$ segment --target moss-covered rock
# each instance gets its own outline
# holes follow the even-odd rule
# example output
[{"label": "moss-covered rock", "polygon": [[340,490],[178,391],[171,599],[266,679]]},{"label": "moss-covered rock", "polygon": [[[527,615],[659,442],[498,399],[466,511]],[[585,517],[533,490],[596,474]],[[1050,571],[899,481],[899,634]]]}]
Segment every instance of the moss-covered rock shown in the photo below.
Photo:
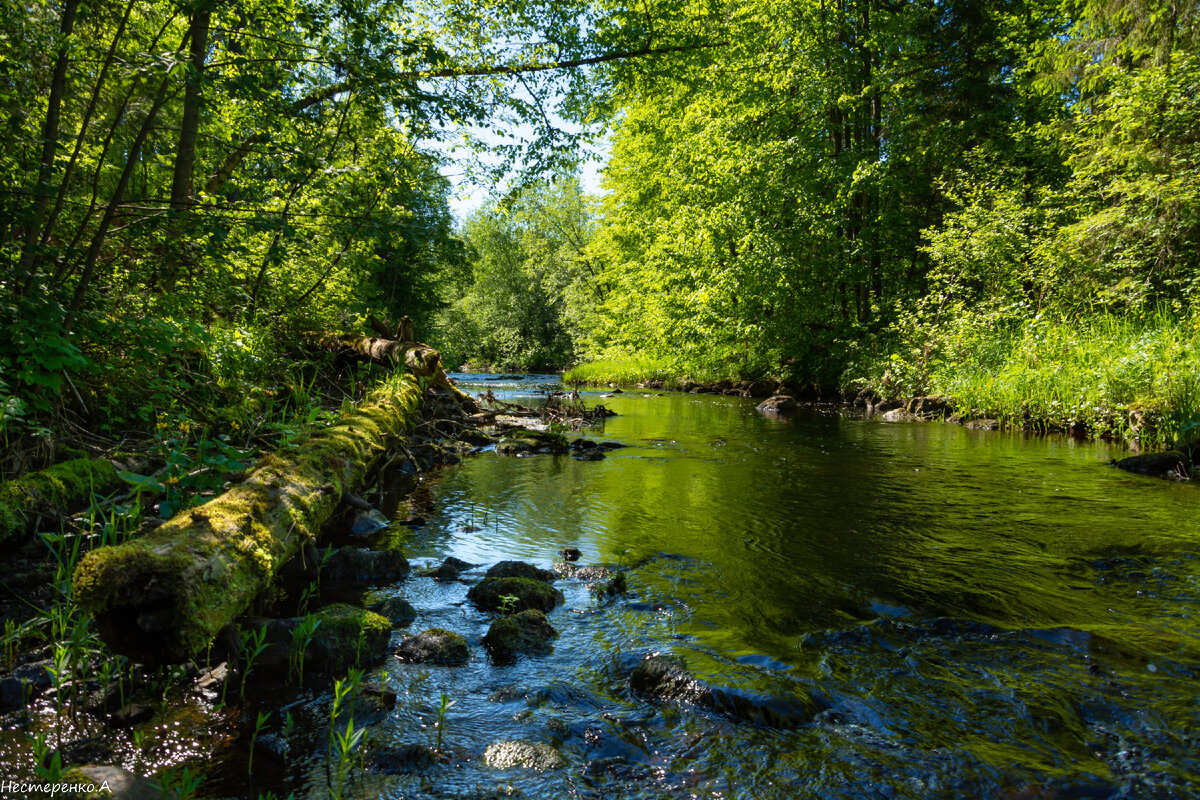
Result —
[{"label": "moss-covered rock", "polygon": [[[470,589],[467,596],[480,609],[489,611],[537,609],[547,613],[564,600],[562,593],[544,581],[527,578],[486,578]],[[507,608],[502,598],[511,597],[517,598]]]},{"label": "moss-covered rock", "polygon": [[431,628],[415,636],[405,638],[397,648],[396,655],[399,660],[408,663],[424,663],[440,665],[464,665],[469,659],[469,650],[466,640],[459,634],[439,628]]},{"label": "moss-covered rock", "polygon": [[549,570],[542,569],[525,562],[508,560],[497,563],[488,570],[485,577],[490,578],[526,578],[548,582],[554,581],[557,577],[555,573]]},{"label": "moss-covered rock", "polygon": [[30,532],[41,514],[52,512],[62,512],[85,506],[90,503],[94,494],[104,494],[121,484],[116,468],[108,460],[81,458],[63,462],[41,471],[30,473],[19,478],[0,484],[0,541],[24,536]]},{"label": "moss-covered rock", "polygon": [[483,638],[483,643],[496,663],[506,663],[511,661],[519,654],[546,654],[553,650],[551,643],[558,635],[557,631],[551,626],[544,613],[535,609],[528,609],[512,616],[499,618],[493,621],[487,633]]},{"label": "moss-covered rock", "polygon": [[496,453],[503,455],[513,455],[543,453],[565,453],[569,451],[569,446],[565,437],[561,434],[551,433],[547,431],[521,430],[508,431],[496,446]]},{"label": "moss-covered rock", "polygon": [[340,674],[352,667],[366,667],[381,662],[388,653],[392,626],[389,620],[377,613],[341,603],[327,606],[314,613],[319,622],[306,654],[306,663],[312,662],[316,668],[330,674]]},{"label": "moss-covered rock", "polygon": [[371,606],[371,610],[387,618],[394,627],[406,625],[416,619],[416,609],[405,599],[397,597],[389,597]]},{"label": "moss-covered rock", "polygon": [[542,743],[534,743],[518,741],[502,741],[494,743],[487,748],[484,754],[484,762],[492,768],[501,769],[522,768],[543,771],[565,767],[567,763],[560,753],[549,745]]}]

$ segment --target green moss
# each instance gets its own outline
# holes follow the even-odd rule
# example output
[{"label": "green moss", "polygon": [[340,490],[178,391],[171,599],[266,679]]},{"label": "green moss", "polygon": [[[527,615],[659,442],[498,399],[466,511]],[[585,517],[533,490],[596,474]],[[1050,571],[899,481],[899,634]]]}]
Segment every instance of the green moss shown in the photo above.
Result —
[{"label": "green moss", "polygon": [[546,431],[526,430],[517,430],[506,433],[503,439],[496,445],[496,452],[500,454],[509,455],[520,453],[537,453],[541,452],[558,453],[563,453],[569,450],[566,438],[561,434]]},{"label": "green moss", "polygon": [[547,613],[563,600],[562,593],[546,582],[527,578],[486,578],[469,590],[467,597],[483,610],[498,611],[503,607],[501,598],[509,596],[517,598],[513,610],[536,609]]},{"label": "green moss", "polygon": [[509,617],[504,617],[494,620],[483,638],[483,643],[496,662],[501,663],[509,661],[519,653],[544,654],[552,651],[551,641],[557,637],[558,633],[550,624],[542,612],[535,609],[529,609]]},{"label": "green moss", "polygon": [[320,609],[315,615],[320,623],[315,633],[314,644],[323,656],[324,669],[328,672],[340,674],[352,667],[376,663],[385,656],[390,642],[391,624],[388,619],[376,613],[345,604],[334,604]]},{"label": "green moss", "polygon": [[42,471],[31,473],[0,485],[0,541],[25,534],[39,509],[62,511],[85,505],[91,501],[93,494],[106,492],[121,482],[112,463],[103,459],[80,458],[60,463]]},{"label": "green moss", "polygon": [[[307,540],[314,539],[333,512],[345,491],[357,488],[388,441],[411,427],[422,391],[411,378],[403,383],[399,402],[390,387],[345,416],[338,427],[316,431],[291,454],[265,459],[245,482],[199,508],[181,513],[147,535],[116,547],[101,548],[87,555],[76,570],[75,596],[80,605],[93,614],[102,637],[116,651],[144,663],[177,663],[203,650],[219,630],[243,612],[268,585],[275,571]],[[368,639],[381,631],[385,639],[390,626],[385,618],[372,615]],[[356,620],[350,658],[357,649],[358,626]]]}]

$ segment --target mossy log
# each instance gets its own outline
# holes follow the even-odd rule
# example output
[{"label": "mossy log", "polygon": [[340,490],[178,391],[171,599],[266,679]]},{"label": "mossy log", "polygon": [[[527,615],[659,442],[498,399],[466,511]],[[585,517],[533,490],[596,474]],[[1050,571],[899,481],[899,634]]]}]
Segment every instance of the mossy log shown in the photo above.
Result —
[{"label": "mossy log", "polygon": [[320,339],[321,346],[353,360],[371,361],[391,367],[402,365],[407,372],[422,377],[434,377],[440,374],[440,353],[427,345],[413,341],[403,341],[379,337],[327,335]]},{"label": "mossy log", "polygon": [[30,473],[0,485],[0,542],[13,538],[24,537],[36,528],[38,521],[49,514],[60,513],[88,505],[96,493],[106,493],[121,484],[116,468],[108,460],[80,458],[63,462],[41,471]]},{"label": "mossy log", "polygon": [[218,631],[247,609],[253,598],[266,588],[279,566],[300,549],[301,544],[315,538],[346,492],[356,491],[377,459],[417,420],[423,393],[416,380],[409,376],[381,388],[328,428],[315,431],[292,451],[264,458],[244,482],[204,505],[179,514],[145,536],[120,545],[96,549],[84,558],[74,574],[74,595],[81,608],[93,614],[101,637],[114,651],[145,664],[179,663],[204,650]]}]

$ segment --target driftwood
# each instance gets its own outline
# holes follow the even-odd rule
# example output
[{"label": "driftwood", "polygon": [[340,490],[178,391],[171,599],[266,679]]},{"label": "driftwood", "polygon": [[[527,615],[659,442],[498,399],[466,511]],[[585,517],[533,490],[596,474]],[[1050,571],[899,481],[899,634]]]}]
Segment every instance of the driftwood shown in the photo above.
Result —
[{"label": "driftwood", "polygon": [[[244,482],[202,506],[182,512],[144,536],[118,546],[100,548],[86,555],[74,574],[74,595],[80,607],[93,615],[101,637],[116,652],[145,664],[180,663],[203,651],[221,629],[246,610],[254,598],[268,586],[277,569],[307,541],[314,539],[346,493],[357,491],[372,466],[417,421],[423,399],[431,395],[410,375],[378,390],[328,428],[315,431],[292,451],[263,458]],[[457,404],[459,397],[437,392]],[[435,350],[426,363],[438,363]],[[439,369],[434,382],[446,382]]]},{"label": "driftwood", "polygon": [[25,537],[34,530],[41,519],[89,505],[95,494],[104,494],[122,484],[116,469],[109,460],[81,458],[63,462],[41,471],[30,473],[0,485],[0,541]]}]

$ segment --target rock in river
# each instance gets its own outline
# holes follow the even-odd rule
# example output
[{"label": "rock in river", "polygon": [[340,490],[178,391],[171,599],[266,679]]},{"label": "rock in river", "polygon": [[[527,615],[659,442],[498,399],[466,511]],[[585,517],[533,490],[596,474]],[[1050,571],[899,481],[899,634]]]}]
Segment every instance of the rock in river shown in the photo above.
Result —
[{"label": "rock in river", "polygon": [[496,663],[506,663],[512,661],[518,653],[535,654],[545,654],[552,650],[551,642],[559,635],[550,624],[543,613],[535,609],[529,609],[508,617],[503,617],[494,621],[483,639],[483,643]]},{"label": "rock in river", "polygon": [[396,655],[400,661],[411,663],[425,663],[441,665],[464,665],[469,659],[469,650],[465,639],[459,634],[442,629],[431,628],[415,636],[405,638],[397,648]]},{"label": "rock in river", "polygon": [[509,431],[496,446],[496,453],[503,455],[514,455],[544,453],[565,453],[569,449],[566,438],[560,434],[551,433],[544,431],[522,430]]},{"label": "rock in river", "polygon": [[551,571],[542,569],[525,562],[515,561],[502,561],[490,568],[485,575],[486,578],[526,578],[549,582],[554,580],[557,576]]},{"label": "rock in river", "polygon": [[517,611],[528,609],[537,609],[547,613],[564,600],[562,593],[544,581],[526,578],[486,578],[469,590],[467,597],[481,609],[488,611],[500,611],[503,607],[502,598],[511,596],[516,598],[510,610]]},{"label": "rock in river", "polygon": [[484,753],[484,761],[488,766],[498,769],[506,769],[517,767],[542,771],[560,768],[566,765],[565,758],[556,750],[547,744],[516,741],[502,741],[491,744]]},{"label": "rock in river", "polygon": [[323,574],[329,581],[336,583],[362,582],[367,583],[389,580],[407,575],[410,569],[408,561],[398,549],[376,550],[346,547],[336,551],[325,566]]},{"label": "rock in river", "polygon": [[769,415],[786,413],[793,410],[797,407],[797,403],[795,399],[788,395],[775,395],[766,399],[755,408],[760,413]]}]

